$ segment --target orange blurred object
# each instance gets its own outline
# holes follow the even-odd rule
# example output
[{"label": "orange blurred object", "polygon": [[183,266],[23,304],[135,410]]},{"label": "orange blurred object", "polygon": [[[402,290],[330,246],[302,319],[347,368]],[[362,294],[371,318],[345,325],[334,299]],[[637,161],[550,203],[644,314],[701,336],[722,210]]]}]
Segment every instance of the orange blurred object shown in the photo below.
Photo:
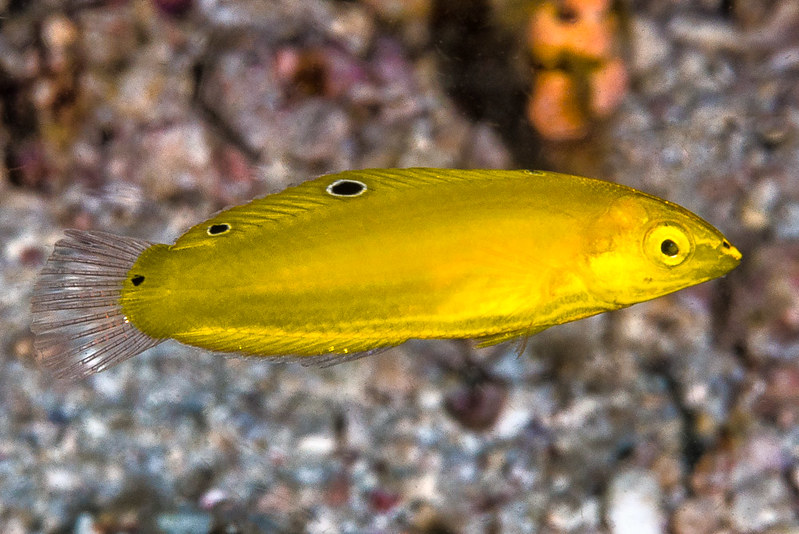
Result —
[{"label": "orange blurred object", "polygon": [[559,3],[548,1],[544,2],[534,11],[530,22],[528,38],[534,57],[547,67],[555,67],[565,53],[591,59],[608,59],[613,55],[615,43],[616,17],[609,9],[609,0],[572,0]]},{"label": "orange blurred object", "polygon": [[626,91],[628,82],[627,70],[621,59],[615,58],[595,70],[590,76],[590,110],[598,117],[608,117],[621,102]]},{"label": "orange blurred object", "polygon": [[621,102],[628,86],[627,70],[620,56],[619,21],[610,0],[542,0],[535,3],[528,26],[528,42],[534,63],[539,67],[527,111],[528,119],[543,137],[558,141],[580,139],[589,134],[591,120],[609,116]]},{"label": "orange blurred object", "polygon": [[571,77],[564,72],[557,70],[543,71],[536,77],[532,94],[528,104],[527,115],[530,122],[543,137],[557,141],[562,141],[582,138],[588,134],[588,124],[585,116],[580,110],[576,95],[575,84]]}]

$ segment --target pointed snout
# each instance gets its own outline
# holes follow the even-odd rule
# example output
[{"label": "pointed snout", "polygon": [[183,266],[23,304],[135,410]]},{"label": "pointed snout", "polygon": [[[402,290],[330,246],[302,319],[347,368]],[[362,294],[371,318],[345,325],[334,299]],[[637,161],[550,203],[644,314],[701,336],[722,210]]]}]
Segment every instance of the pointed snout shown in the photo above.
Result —
[{"label": "pointed snout", "polygon": [[724,273],[729,272],[739,265],[742,258],[741,252],[726,239],[723,239],[718,248],[719,256],[720,254],[719,268]]}]

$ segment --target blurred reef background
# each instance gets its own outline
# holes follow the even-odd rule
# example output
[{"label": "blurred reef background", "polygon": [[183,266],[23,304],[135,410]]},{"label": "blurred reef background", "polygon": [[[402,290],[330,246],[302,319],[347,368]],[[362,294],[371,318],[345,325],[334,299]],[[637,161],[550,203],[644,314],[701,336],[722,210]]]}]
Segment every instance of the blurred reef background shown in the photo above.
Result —
[{"label": "blurred reef background", "polygon": [[[799,34],[799,0],[302,0],[0,0],[0,416],[0,532],[6,533],[487,533],[799,533]],[[35,276],[64,228],[99,229],[167,243],[215,211],[324,173],[358,167],[547,168],[616,181],[680,203],[718,226],[744,254],[743,264],[727,277],[660,299],[547,331],[530,339],[522,358],[511,344],[477,351],[465,342],[417,342],[325,370],[221,356],[168,343],[83,382],[56,382],[36,368],[28,305]]]}]

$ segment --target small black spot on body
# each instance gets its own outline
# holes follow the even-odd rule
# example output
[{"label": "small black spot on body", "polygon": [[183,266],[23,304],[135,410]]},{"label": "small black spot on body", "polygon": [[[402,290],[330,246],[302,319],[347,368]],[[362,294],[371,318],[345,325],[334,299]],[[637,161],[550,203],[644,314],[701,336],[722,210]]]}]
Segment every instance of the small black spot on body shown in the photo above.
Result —
[{"label": "small black spot on body", "polygon": [[677,244],[673,241],[669,239],[665,239],[661,244],[661,252],[666,255],[672,257],[676,256],[679,252],[679,248]]},{"label": "small black spot on body", "polygon": [[208,227],[207,233],[210,235],[219,235],[228,232],[231,228],[230,224],[225,223],[220,224],[215,224]]},{"label": "small black spot on body", "polygon": [[145,277],[141,275],[136,275],[131,278],[131,283],[135,286],[139,286],[145,279]]},{"label": "small black spot on body", "polygon": [[355,180],[341,179],[343,180],[338,180],[330,184],[325,190],[330,194],[336,196],[357,196],[363,193],[367,188],[366,184]]}]

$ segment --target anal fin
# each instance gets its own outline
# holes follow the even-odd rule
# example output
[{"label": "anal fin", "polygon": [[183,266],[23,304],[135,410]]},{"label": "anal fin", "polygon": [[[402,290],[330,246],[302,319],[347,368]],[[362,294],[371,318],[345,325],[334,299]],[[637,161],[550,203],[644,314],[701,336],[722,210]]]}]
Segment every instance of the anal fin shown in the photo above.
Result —
[{"label": "anal fin", "polygon": [[369,356],[381,353],[394,347],[382,347],[365,351],[344,354],[338,353],[331,353],[313,356],[296,357],[296,360],[306,367],[313,367],[328,368],[346,362],[357,360]]},{"label": "anal fin", "polygon": [[493,334],[476,338],[477,344],[477,348],[483,348],[496,345],[508,341],[520,338],[527,338],[548,328],[553,325],[537,325],[526,328]]},{"label": "anal fin", "polygon": [[206,328],[198,331],[175,333],[174,338],[180,342],[209,350],[237,353],[248,357],[265,358],[272,361],[287,361],[298,362],[305,366],[327,367],[344,362],[359,359],[382,351],[402,343],[405,339],[362,338],[355,336],[323,334],[308,332],[265,331],[257,328],[250,329],[238,328]]}]

